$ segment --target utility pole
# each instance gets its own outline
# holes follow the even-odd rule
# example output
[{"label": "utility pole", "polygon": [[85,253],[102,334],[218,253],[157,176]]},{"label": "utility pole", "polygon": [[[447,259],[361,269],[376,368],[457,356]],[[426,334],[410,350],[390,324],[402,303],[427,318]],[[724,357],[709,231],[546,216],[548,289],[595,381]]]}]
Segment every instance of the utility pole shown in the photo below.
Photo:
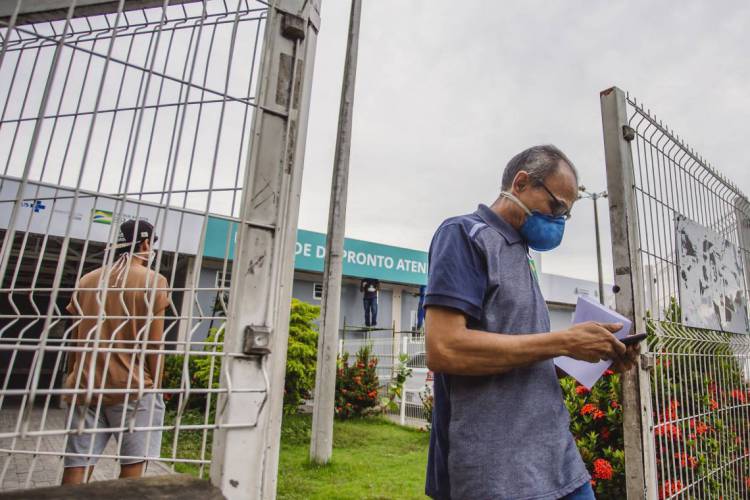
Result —
[{"label": "utility pole", "polygon": [[603,191],[598,193],[587,193],[585,186],[579,186],[579,198],[587,197],[593,201],[594,214],[595,234],[598,272],[598,281],[599,299],[601,304],[604,304],[604,293],[603,276],[601,250],[597,200],[600,198],[607,198],[607,192]]},{"label": "utility pole", "polygon": [[332,454],[333,424],[335,397],[336,367],[344,243],[353,108],[361,11],[361,0],[352,0],[341,96],[328,223],[323,284],[321,333],[318,341],[317,364],[310,452],[310,459],[315,463],[324,464],[329,462]]}]

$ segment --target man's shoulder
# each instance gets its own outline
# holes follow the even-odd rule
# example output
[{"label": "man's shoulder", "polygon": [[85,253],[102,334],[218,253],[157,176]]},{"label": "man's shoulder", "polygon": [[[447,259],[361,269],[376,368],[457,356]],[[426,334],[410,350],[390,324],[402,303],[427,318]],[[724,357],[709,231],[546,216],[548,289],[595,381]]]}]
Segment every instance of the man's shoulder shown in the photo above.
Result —
[{"label": "man's shoulder", "polygon": [[435,233],[435,238],[439,235],[444,237],[446,236],[459,237],[466,241],[470,240],[475,242],[478,235],[487,225],[475,211],[474,213],[453,216],[443,221],[437,229]]},{"label": "man's shoulder", "polygon": [[[140,265],[131,265],[128,274],[128,280],[132,286],[136,286],[141,287],[147,284],[151,286],[162,287],[166,286],[167,280],[165,276],[153,270]],[[137,285],[133,285],[133,282],[137,282]]]},{"label": "man's shoulder", "polygon": [[82,276],[79,282],[79,288],[98,288],[101,275],[105,268],[100,267],[89,272]]}]

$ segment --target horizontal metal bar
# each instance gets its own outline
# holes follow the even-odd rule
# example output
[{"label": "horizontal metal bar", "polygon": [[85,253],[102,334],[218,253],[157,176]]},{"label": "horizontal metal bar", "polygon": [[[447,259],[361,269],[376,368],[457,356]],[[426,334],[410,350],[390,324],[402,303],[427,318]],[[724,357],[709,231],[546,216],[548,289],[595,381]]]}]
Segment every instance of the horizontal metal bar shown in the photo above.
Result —
[{"label": "horizontal metal bar", "polygon": [[[25,24],[63,20],[67,18],[67,13],[71,0],[29,0],[22,2],[18,17],[17,24]],[[82,17],[107,14],[117,11],[119,2],[111,0],[77,0],[74,17]],[[124,11],[140,10],[152,8],[161,8],[164,4],[164,0],[129,0],[124,3]],[[0,20],[7,21],[15,10],[17,0],[0,0]],[[169,5],[189,4],[200,0],[169,0]]]},{"label": "horizontal metal bar", "polygon": [[[152,26],[156,23],[146,21],[141,23],[126,23],[118,29],[119,33],[115,36],[122,39],[137,36],[143,36],[159,32],[167,32],[192,29],[193,25],[189,22],[199,22],[203,16],[197,15],[164,20],[166,25],[158,29],[144,30],[140,28]],[[41,39],[35,36],[30,36],[8,41],[8,52],[14,52],[24,50],[51,47],[56,45],[49,41]],[[68,35],[72,37],[91,34],[98,34],[90,38],[78,38],[70,42],[75,44],[92,42],[100,39],[99,34],[105,34],[111,31],[110,27],[77,31],[73,25]],[[235,20],[215,20],[203,21],[202,25],[215,27],[224,24],[233,24]],[[241,17],[236,21],[239,23],[265,20],[265,16],[262,14],[257,17]],[[229,13],[213,13],[206,16],[206,19],[228,17]],[[240,13],[249,14],[259,12],[265,13],[265,9],[249,9]],[[0,25],[7,25],[7,21],[0,20]],[[28,42],[38,41],[38,44],[28,44]]]},{"label": "horizontal metal bar", "polygon": [[[88,116],[96,114],[103,114],[145,110],[150,109],[161,109],[173,107],[213,104],[225,103],[227,99],[212,99],[210,100],[195,100],[187,102],[176,102],[134,106],[103,109],[92,111],[82,111],[70,113],[64,113],[53,115],[45,115],[44,120]],[[31,115],[31,117],[8,119],[0,120],[0,125],[35,121],[39,118]],[[244,100],[252,101],[255,97],[248,97],[244,98],[237,98],[249,106],[255,105],[250,102],[244,102]],[[149,193],[143,192],[138,194],[142,195],[151,194],[159,194],[159,192]],[[171,193],[185,192],[179,190],[172,190]],[[242,188],[231,188],[239,190]]]}]

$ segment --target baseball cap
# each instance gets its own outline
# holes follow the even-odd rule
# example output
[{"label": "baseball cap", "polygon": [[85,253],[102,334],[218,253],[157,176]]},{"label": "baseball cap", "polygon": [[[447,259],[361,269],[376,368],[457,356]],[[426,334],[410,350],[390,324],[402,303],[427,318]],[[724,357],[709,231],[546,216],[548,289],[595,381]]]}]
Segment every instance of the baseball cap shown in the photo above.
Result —
[{"label": "baseball cap", "polygon": [[117,246],[123,248],[121,247],[134,243],[139,244],[146,239],[151,240],[152,243],[158,241],[158,237],[153,236],[154,226],[146,220],[138,219],[131,219],[121,223],[118,237]]}]

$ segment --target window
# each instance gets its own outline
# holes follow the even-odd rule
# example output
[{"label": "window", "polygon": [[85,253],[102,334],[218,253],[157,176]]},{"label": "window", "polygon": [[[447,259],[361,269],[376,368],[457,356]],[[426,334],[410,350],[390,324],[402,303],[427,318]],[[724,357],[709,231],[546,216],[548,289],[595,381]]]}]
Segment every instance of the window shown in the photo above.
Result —
[{"label": "window", "polygon": [[322,283],[314,283],[313,286],[313,298],[316,300],[321,300],[323,295],[323,287]]},{"label": "window", "polygon": [[217,269],[215,279],[215,288],[222,288],[229,289],[231,285],[231,272],[227,271],[227,273],[221,272],[223,271]]}]

